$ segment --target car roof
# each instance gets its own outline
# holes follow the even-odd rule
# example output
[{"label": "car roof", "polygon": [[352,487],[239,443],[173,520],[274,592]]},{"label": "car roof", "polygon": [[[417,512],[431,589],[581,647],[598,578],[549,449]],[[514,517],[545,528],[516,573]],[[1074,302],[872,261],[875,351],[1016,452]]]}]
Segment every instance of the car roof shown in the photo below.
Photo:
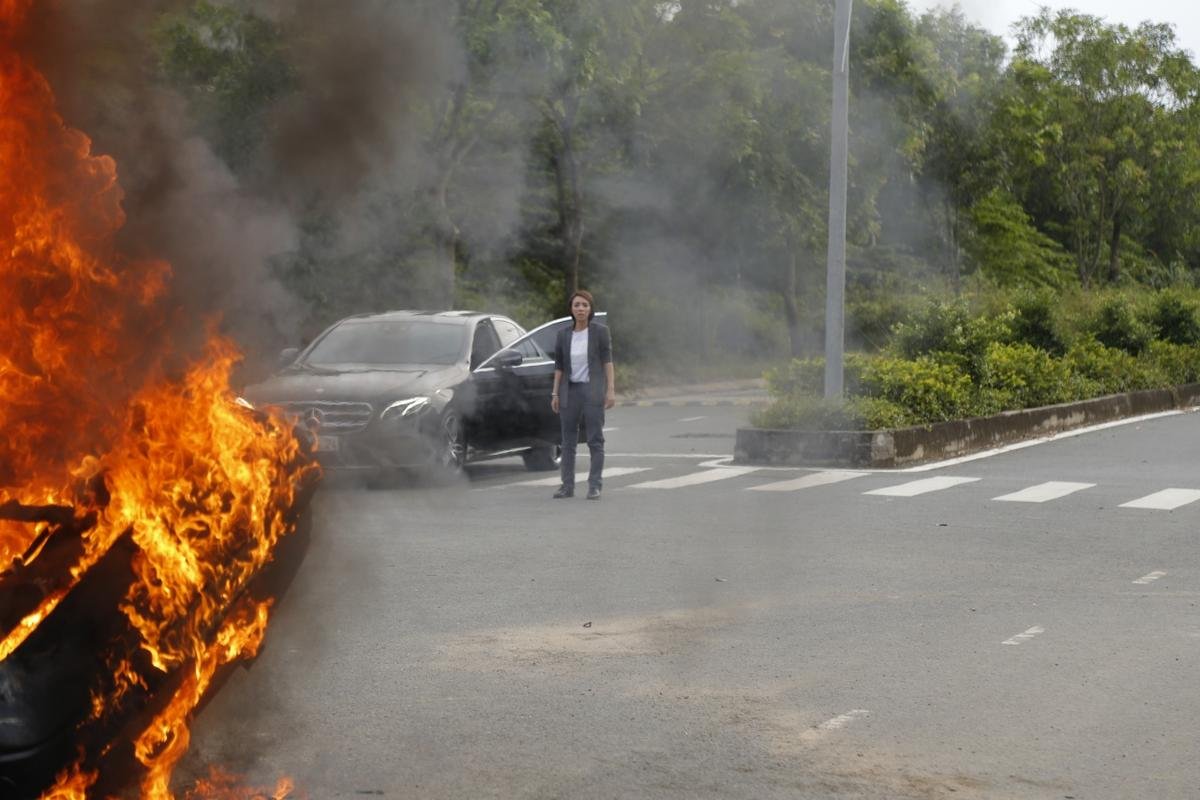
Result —
[{"label": "car roof", "polygon": [[467,310],[395,310],[386,312],[357,314],[343,318],[342,322],[363,320],[394,321],[399,321],[421,319],[453,323],[460,323],[472,320],[491,317],[499,315]]}]

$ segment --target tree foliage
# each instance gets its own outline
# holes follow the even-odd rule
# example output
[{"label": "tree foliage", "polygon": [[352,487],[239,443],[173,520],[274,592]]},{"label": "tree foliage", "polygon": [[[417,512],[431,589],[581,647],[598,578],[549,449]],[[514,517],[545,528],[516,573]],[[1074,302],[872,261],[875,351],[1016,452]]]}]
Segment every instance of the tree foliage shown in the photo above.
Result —
[{"label": "tree foliage", "polygon": [[[418,154],[402,178],[351,204],[356,216],[297,211],[305,237],[281,274],[321,318],[378,306],[476,304],[504,308],[532,323],[555,312],[565,293],[582,284],[598,290],[630,331],[656,332],[638,356],[684,352],[809,353],[821,339],[828,175],[833,6],[823,0],[458,0],[406,4],[405,20],[443,53],[404,105],[403,133]],[[1042,11],[1018,24],[1015,52],[955,10],[914,14],[902,0],[866,0],[855,7],[851,43],[850,294],[870,309],[891,293],[980,279],[1012,287],[1194,282],[1200,256],[1200,75],[1168,25],[1121,26],[1082,13]],[[300,75],[326,30],[285,25],[248,0],[198,1],[162,17],[155,40],[163,78],[188,98],[196,127],[237,174],[251,175],[268,146],[277,109],[308,100]],[[344,238],[347,224],[373,233],[333,258],[327,241]]]}]

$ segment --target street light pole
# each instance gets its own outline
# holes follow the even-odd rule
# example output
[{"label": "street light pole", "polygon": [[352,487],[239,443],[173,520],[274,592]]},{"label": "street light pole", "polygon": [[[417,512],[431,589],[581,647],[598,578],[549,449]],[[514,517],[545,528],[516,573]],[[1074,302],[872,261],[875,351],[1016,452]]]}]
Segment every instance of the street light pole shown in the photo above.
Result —
[{"label": "street light pole", "polygon": [[849,49],[850,25],[853,0],[835,0],[833,83],[833,102],[831,128],[831,151],[825,329],[825,370],[824,395],[826,399],[840,399],[843,394],[844,368],[844,314],[848,161]]}]

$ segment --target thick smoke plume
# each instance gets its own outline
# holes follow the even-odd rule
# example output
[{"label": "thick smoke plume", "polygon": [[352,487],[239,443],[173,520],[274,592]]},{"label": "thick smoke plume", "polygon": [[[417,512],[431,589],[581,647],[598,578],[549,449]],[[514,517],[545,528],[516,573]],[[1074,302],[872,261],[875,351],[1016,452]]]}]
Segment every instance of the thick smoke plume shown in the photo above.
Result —
[{"label": "thick smoke plume", "polygon": [[331,221],[324,248],[331,260],[369,248],[395,228],[395,220],[378,210],[381,193],[401,194],[422,178],[421,144],[410,121],[419,104],[453,76],[461,61],[436,11],[424,12],[408,4],[369,2],[347,5],[310,0],[235,5],[264,14],[286,30],[288,40],[305,46],[295,64],[295,87],[266,112],[269,135],[250,168],[234,172],[198,129],[188,103],[163,79],[153,39],[163,14],[188,8],[182,0],[50,0],[36,5],[34,32],[26,46],[55,89],[64,119],[93,138],[93,150],[116,159],[128,218],[120,242],[128,256],[164,259],[172,264],[172,306],[179,314],[174,329],[182,352],[194,351],[203,334],[203,322],[218,318],[255,360],[297,341],[310,310],[279,281],[272,266],[296,254],[302,243],[301,223],[315,211]]}]

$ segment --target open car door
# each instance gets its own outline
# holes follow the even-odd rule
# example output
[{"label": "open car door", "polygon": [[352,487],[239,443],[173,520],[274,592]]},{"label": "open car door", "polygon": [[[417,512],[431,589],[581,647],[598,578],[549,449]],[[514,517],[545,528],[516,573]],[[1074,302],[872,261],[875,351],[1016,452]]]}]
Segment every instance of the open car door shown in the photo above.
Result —
[{"label": "open car door", "polygon": [[[519,437],[527,441],[554,444],[560,444],[561,430],[558,415],[551,410],[550,397],[553,387],[554,360],[553,355],[555,339],[559,331],[571,324],[571,317],[564,317],[543,324],[514,342],[481,365],[478,371],[500,370],[504,375],[505,381],[518,381],[523,402],[509,423],[516,426]],[[598,321],[606,324],[606,313],[598,312],[595,316]],[[519,353],[521,357],[518,362],[512,353]]]}]

